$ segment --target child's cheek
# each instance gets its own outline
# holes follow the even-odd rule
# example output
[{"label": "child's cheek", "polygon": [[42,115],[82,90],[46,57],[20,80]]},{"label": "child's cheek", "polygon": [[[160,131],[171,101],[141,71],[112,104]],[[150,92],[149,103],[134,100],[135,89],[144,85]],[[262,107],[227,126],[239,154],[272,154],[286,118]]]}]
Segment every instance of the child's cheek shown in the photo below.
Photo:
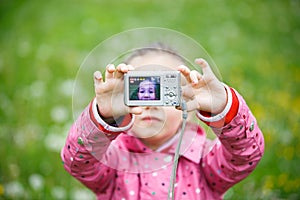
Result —
[{"label": "child's cheek", "polygon": [[176,133],[179,126],[180,126],[182,119],[182,111],[178,110],[173,107],[165,107],[164,110],[165,110],[165,114],[166,118],[165,125],[166,126],[172,130]]}]

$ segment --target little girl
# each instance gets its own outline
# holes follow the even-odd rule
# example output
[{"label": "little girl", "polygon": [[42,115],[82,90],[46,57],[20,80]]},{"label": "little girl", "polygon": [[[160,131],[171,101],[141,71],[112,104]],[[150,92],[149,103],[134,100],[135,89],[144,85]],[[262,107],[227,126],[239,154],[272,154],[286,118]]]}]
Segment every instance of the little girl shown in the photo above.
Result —
[{"label": "little girl", "polygon": [[98,199],[132,200],[167,199],[171,186],[170,181],[175,152],[182,126],[182,112],[180,107],[160,106],[128,107],[124,104],[123,83],[123,75],[131,70],[138,70],[142,66],[160,65],[181,71],[183,82],[182,95],[186,102],[188,113],[195,113],[198,119],[210,126],[217,137],[213,142],[207,139],[203,128],[189,120],[184,131],[174,186],[174,198],[179,200],[184,199],[222,199],[228,189],[246,177],[253,171],[263,155],[264,149],[264,139],[255,119],[244,100],[238,92],[222,83],[218,80],[205,60],[196,58],[195,63],[202,67],[202,74],[185,66],[183,60],[175,53],[163,48],[147,48],[137,51],[123,64],[115,66],[111,64],[107,66],[104,79],[99,71],[94,73],[95,97],[79,117],[70,129],[65,145],[61,152],[64,168],[73,176],[94,192]]}]

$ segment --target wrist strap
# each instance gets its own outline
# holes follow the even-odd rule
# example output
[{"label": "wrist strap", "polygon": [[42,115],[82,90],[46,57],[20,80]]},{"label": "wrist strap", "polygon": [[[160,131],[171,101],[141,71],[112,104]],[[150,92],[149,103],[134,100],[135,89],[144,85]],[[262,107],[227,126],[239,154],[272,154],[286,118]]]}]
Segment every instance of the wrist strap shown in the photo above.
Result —
[{"label": "wrist strap", "polygon": [[[91,106],[92,108],[92,113],[91,113],[98,124],[98,128],[99,126],[103,131],[103,129],[109,132],[118,132],[127,131],[133,125],[134,119],[134,115],[131,115],[132,117],[131,121],[129,123],[121,127],[117,127],[107,124],[100,116],[98,112],[97,107],[96,99],[94,99]],[[123,125],[123,123],[121,124]]]}]

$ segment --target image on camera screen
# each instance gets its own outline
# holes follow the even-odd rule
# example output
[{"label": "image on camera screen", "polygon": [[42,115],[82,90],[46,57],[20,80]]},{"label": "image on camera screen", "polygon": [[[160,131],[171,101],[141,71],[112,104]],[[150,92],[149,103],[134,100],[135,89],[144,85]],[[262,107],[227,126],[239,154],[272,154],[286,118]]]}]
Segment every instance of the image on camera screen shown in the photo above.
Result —
[{"label": "image on camera screen", "polygon": [[152,100],[159,100],[161,99],[160,94],[160,76],[145,76],[139,77],[133,76],[135,77],[129,77],[129,99],[132,100],[139,100],[143,101]]}]

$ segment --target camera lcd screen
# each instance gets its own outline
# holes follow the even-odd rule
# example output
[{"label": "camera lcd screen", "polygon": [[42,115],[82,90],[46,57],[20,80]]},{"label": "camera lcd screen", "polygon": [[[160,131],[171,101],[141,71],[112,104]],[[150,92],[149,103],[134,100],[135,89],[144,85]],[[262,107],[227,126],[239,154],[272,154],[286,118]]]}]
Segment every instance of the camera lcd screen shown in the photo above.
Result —
[{"label": "camera lcd screen", "polygon": [[129,100],[147,101],[152,100],[161,100],[160,91],[160,76],[130,76],[129,79]]}]

